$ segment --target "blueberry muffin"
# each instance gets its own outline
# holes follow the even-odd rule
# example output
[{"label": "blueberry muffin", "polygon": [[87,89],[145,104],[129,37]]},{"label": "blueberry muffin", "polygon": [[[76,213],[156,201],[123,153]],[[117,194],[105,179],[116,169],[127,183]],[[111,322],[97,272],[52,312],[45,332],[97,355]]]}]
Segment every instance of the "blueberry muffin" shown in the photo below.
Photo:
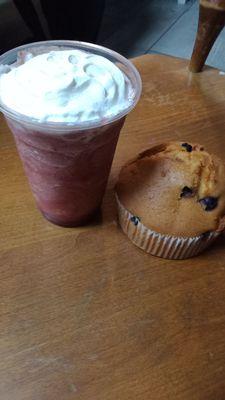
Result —
[{"label": "blueberry muffin", "polygon": [[223,162],[217,157],[206,152],[202,145],[186,143],[173,142],[154,147],[143,152],[134,160],[125,165],[121,170],[116,188],[116,195],[119,212],[119,219],[122,229],[135,244],[151,254],[167,258],[181,259],[196,255],[206,248],[224,229],[225,225],[225,167]]}]

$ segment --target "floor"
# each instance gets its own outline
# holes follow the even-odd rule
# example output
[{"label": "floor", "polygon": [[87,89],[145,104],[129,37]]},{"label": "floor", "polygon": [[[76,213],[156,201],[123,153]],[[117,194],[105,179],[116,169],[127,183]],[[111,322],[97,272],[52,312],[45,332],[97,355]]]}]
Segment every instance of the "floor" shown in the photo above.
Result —
[{"label": "floor", "polygon": [[[197,28],[198,18],[199,0],[187,0],[185,4],[178,4],[178,0],[106,0],[106,7],[98,39],[98,43],[113,49],[128,57],[134,57],[142,54],[153,53],[161,53],[189,59],[192,51]],[[23,21],[11,0],[0,0],[0,54],[5,51],[21,43],[31,41],[32,37],[31,33],[25,25]],[[225,71],[225,29],[220,35],[213,47],[206,63]],[[41,18],[45,32],[47,29],[47,25],[41,13],[41,8],[38,0],[32,0]]]},{"label": "floor", "polygon": [[[190,58],[192,51],[197,29],[199,8],[199,0],[190,0],[184,5],[178,4],[177,0],[128,0],[117,0],[106,0],[106,7],[101,29],[99,35],[98,42],[121,53],[127,57],[134,57],[142,54],[153,53],[160,53],[188,59]],[[213,47],[206,63],[225,71],[225,29],[220,35]]]}]

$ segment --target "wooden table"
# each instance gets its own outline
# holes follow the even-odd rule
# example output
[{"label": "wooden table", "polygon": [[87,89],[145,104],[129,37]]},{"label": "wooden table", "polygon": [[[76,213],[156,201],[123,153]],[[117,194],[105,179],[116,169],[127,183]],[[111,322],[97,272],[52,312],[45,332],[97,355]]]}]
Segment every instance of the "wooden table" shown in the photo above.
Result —
[{"label": "wooden table", "polygon": [[147,255],[133,245],[118,228],[112,188],[122,164],[145,147],[168,140],[197,141],[205,145],[207,149],[225,158],[225,76],[218,71],[208,68],[201,74],[192,75],[188,73],[186,61],[161,56],[151,55],[138,58],[134,61],[143,77],[143,96],[138,106],[128,118],[120,138],[102,211],[102,219],[82,228],[68,229],[55,226],[45,220],[36,209],[11,136],[2,118],[0,122],[0,230],[0,400],[221,400],[225,399],[225,258],[224,237],[199,257],[184,261],[168,261]]}]

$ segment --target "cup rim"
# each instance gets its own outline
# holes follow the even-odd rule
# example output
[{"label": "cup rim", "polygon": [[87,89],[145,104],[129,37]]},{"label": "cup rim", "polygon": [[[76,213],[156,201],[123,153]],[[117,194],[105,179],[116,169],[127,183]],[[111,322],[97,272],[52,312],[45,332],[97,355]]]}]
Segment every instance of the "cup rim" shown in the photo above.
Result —
[{"label": "cup rim", "polygon": [[[0,101],[0,111],[4,114],[6,118],[9,118],[25,124],[25,125],[32,126],[37,129],[55,131],[83,130],[96,128],[107,125],[124,117],[135,107],[141,95],[142,87],[142,83],[140,75],[137,69],[130,60],[129,60],[115,51],[107,48],[103,46],[81,41],[65,40],[51,40],[47,41],[40,41],[18,46],[0,55],[0,65],[4,63],[9,59],[11,55],[28,48],[32,48],[42,46],[70,46],[79,47],[83,50],[95,50],[100,52],[103,57],[113,57],[130,71],[133,76],[132,79],[128,76],[133,84],[135,95],[130,105],[126,107],[118,113],[107,118],[105,118],[100,121],[68,122],[55,122],[51,121],[41,122],[36,118],[31,117],[13,110]],[[122,69],[123,73],[126,72]]]}]

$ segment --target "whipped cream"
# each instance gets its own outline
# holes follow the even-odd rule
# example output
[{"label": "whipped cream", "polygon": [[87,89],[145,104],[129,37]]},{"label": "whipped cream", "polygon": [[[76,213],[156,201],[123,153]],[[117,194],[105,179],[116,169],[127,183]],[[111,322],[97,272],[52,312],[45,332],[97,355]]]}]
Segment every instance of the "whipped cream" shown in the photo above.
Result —
[{"label": "whipped cream", "polygon": [[101,56],[78,50],[58,50],[47,53],[38,55],[34,55],[27,53],[23,60],[23,63],[20,62],[0,72],[0,101],[12,110],[37,119],[41,122],[64,122],[69,123],[89,121],[96,121],[107,118],[117,114],[129,106],[133,102],[134,92],[132,86],[128,78],[117,66],[107,59]]}]

